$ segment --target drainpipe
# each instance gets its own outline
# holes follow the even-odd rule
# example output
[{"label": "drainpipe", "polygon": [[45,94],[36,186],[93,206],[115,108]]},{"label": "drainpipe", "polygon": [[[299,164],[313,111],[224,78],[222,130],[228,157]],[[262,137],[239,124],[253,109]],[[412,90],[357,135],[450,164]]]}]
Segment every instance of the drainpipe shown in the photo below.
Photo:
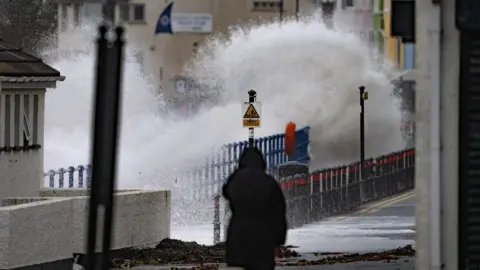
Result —
[{"label": "drainpipe", "polygon": [[431,252],[430,257],[430,270],[441,270],[441,197],[441,191],[440,187],[441,177],[440,172],[441,160],[440,156],[441,152],[441,127],[440,116],[441,89],[440,85],[441,71],[441,9],[439,4],[433,4],[430,10],[430,29],[428,29],[428,36],[430,43],[430,47],[431,93],[430,106],[431,110],[430,121],[431,119],[430,141],[430,154],[431,158],[430,187],[430,247]]}]

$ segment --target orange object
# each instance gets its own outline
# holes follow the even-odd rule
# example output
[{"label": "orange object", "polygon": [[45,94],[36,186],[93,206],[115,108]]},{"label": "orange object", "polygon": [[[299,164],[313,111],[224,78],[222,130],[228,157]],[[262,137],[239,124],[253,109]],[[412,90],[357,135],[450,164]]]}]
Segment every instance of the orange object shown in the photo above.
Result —
[{"label": "orange object", "polygon": [[294,122],[290,122],[286,124],[285,138],[285,142],[284,149],[285,147],[285,152],[289,157],[293,157],[293,156],[295,152],[295,139],[296,125]]}]

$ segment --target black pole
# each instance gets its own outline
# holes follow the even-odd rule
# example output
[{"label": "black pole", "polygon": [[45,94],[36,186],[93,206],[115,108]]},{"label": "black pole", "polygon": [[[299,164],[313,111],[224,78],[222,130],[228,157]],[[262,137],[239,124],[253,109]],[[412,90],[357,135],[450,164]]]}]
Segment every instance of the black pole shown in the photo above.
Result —
[{"label": "black pole", "polygon": [[[254,128],[249,128],[249,147],[252,148],[255,146],[254,137]],[[248,92],[249,98],[249,103],[254,103],[256,99],[256,91],[253,90],[253,89]]]},{"label": "black pole", "polygon": [[[110,254],[110,250],[112,231],[113,207],[114,209],[113,196],[115,181],[118,132],[121,99],[120,90],[120,84],[122,68],[123,39],[123,28],[116,28],[116,38],[110,46],[107,37],[107,25],[99,26],[98,52],[97,63],[97,78],[95,98],[93,151],[92,158],[92,177],[91,192],[90,196],[87,247],[87,262],[86,269],[110,269],[111,265]],[[101,253],[99,257],[100,263],[97,262],[96,249],[98,215],[101,210],[104,214],[103,235],[103,240]]]},{"label": "black pole", "polygon": [[[360,171],[361,169],[360,175],[360,179],[361,181],[365,181],[365,176],[364,172],[365,164],[365,127],[364,102],[365,87],[361,86],[359,87],[360,99],[360,105],[361,109],[360,116]],[[361,185],[361,199],[363,202],[364,198],[364,192],[363,188],[364,184],[363,182]]]},{"label": "black pole", "polygon": [[295,9],[296,18],[297,22],[299,20],[299,16],[300,8],[299,0],[296,0],[296,4]]},{"label": "black pole", "polygon": [[280,0],[280,4],[279,15],[280,18],[279,19],[281,23],[283,21],[284,7],[284,0]]},{"label": "black pole", "polygon": [[121,100],[121,82],[123,50],[124,43],[123,36],[124,31],[122,27],[115,28],[116,38],[110,51],[112,61],[109,70],[111,80],[107,80],[109,83],[106,88],[110,88],[112,92],[111,123],[111,140],[115,143],[112,143],[111,156],[112,165],[111,166],[111,177],[108,182],[109,184],[106,190],[107,195],[104,206],[105,212],[103,240],[102,247],[103,251],[101,261],[102,259],[102,269],[107,270],[111,268],[111,258],[110,254],[113,221],[114,199],[113,195],[115,187],[115,178],[117,150],[118,132],[120,124],[119,120]]}]

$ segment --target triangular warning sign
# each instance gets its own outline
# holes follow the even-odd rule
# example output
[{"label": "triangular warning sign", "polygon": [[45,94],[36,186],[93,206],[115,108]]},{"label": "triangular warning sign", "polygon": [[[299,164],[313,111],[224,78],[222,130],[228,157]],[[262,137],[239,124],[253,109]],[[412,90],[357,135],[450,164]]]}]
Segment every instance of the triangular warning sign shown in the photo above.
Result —
[{"label": "triangular warning sign", "polygon": [[260,117],[257,111],[254,107],[253,104],[250,104],[245,113],[243,117],[244,118],[250,118],[259,119]]}]

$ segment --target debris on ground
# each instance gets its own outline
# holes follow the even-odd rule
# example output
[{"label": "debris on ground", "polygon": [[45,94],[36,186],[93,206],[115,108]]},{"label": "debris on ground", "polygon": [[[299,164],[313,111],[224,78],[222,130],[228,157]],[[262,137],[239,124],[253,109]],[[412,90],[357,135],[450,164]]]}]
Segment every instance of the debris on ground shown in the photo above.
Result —
[{"label": "debris on ground", "polygon": [[[197,265],[190,269],[203,270],[211,270],[218,269],[220,264],[224,263],[225,243],[220,243],[212,246],[202,245],[195,242],[185,242],[180,240],[170,239],[164,239],[153,248],[141,249],[128,248],[114,251],[111,253],[113,258],[112,267],[123,269],[144,265],[166,265],[171,266],[171,269],[176,269],[174,265]],[[415,256],[415,251],[410,244],[404,247],[386,251],[374,253],[361,254],[333,253],[318,253],[318,255],[327,256],[317,260],[306,260],[302,259],[290,262],[278,262],[279,266],[317,265],[326,264],[345,263],[359,261],[382,261],[397,260],[403,257]],[[293,249],[299,248],[295,246],[285,246],[281,248],[283,252],[283,258],[293,258],[302,256]],[[183,267],[181,269],[189,269]]]},{"label": "debris on ground", "polygon": [[[334,264],[343,263],[350,263],[362,261],[384,261],[385,263],[389,263],[407,257],[413,257],[416,253],[411,244],[406,246],[390,250],[387,250],[379,252],[363,253],[364,254],[356,253],[340,253],[340,255],[326,255],[328,256],[317,260],[307,260],[303,259],[293,262],[283,262],[276,265],[280,266],[295,266],[318,265]],[[329,253],[317,254],[324,256]]]}]

